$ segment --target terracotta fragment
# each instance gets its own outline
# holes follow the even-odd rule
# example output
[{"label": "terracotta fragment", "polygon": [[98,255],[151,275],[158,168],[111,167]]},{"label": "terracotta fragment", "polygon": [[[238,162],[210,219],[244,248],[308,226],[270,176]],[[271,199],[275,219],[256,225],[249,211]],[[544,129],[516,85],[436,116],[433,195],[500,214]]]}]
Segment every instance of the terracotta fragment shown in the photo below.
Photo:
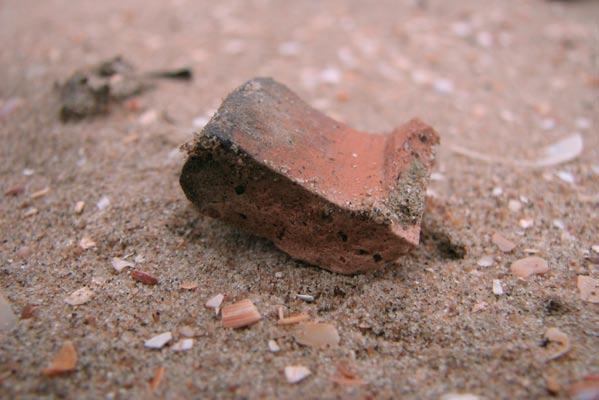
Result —
[{"label": "terracotta fragment", "polygon": [[349,274],[376,269],[396,259],[418,245],[427,182],[434,159],[434,147],[440,141],[435,130],[415,118],[387,135],[359,132],[314,110],[286,87],[268,78],[256,78],[244,84],[229,95],[201,133],[185,146],[189,157],[182,170],[180,183],[188,199],[194,203],[201,213],[224,221],[271,240],[281,249],[294,257],[336,272]]}]

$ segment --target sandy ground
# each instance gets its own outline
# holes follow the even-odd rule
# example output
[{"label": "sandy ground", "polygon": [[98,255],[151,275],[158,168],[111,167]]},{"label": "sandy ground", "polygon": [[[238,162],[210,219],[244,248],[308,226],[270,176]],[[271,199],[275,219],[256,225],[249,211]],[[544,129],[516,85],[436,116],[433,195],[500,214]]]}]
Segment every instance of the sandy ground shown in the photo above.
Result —
[{"label": "sandy ground", "polygon": [[[485,398],[548,398],[547,378],[560,384],[557,398],[567,398],[567,385],[599,370],[599,305],[581,301],[576,284],[577,275],[599,276],[590,246],[599,244],[598,1],[480,0],[284,2],[263,0],[222,2],[172,1],[0,1],[0,138],[0,287],[18,317],[27,305],[35,305],[33,318],[23,319],[1,334],[0,345],[0,397],[5,398],[361,398],[438,398],[449,393],[470,393]],[[228,91],[254,76],[271,76],[292,88],[312,105],[359,129],[384,132],[416,115],[437,128],[443,140],[430,194],[449,211],[449,221],[469,247],[465,259],[451,261],[426,245],[380,272],[350,277],[337,275],[292,260],[265,241],[196,214],[177,184],[183,157],[176,149],[212,114]],[[121,53],[142,70],[190,65],[196,74],[193,83],[163,82],[138,98],[140,109],[114,107],[110,115],[64,125],[57,118],[59,103],[53,85],[76,69]],[[456,146],[515,160],[533,159],[544,146],[578,131],[584,137],[584,152],[571,163],[538,169],[483,163],[451,151]],[[296,344],[288,329],[275,325],[280,304],[290,313],[306,311],[316,320],[334,323],[342,339],[336,348],[318,350]],[[244,330],[227,330],[203,303],[218,292],[226,294],[226,303],[249,297],[264,316],[262,321]],[[197,330],[193,349],[183,352],[145,349],[143,340],[170,330],[177,340],[184,325]],[[66,339],[73,341],[79,358],[75,371],[52,379],[42,374]],[[510,273],[510,263],[527,255],[530,248],[549,262],[550,272],[524,281]],[[150,287],[133,281],[127,271],[116,274],[110,259],[127,256],[140,262],[134,267],[157,275],[160,284]],[[356,388],[336,385],[329,379],[340,360],[350,360],[367,384]],[[573,349],[557,360],[545,361],[555,346],[542,341],[547,327],[557,327],[569,336]],[[288,365],[306,365],[313,374],[299,384],[287,384],[282,370]],[[85,285],[95,292],[90,302],[79,306],[66,305],[64,298]],[[502,254],[489,238],[497,230],[518,244],[513,253]],[[153,393],[147,385],[158,367],[165,367],[164,377]],[[493,295],[492,280],[500,279],[505,294]],[[180,290],[183,280],[198,282],[196,291]],[[78,243],[86,236],[97,246],[83,251]],[[482,256],[494,256],[492,267],[476,265]],[[270,353],[267,340],[276,339],[282,351]],[[315,295],[313,304],[296,299],[298,293]],[[4,192],[21,185],[25,191],[15,197]],[[86,203],[80,216],[73,211],[78,200]],[[34,199],[30,195],[48,186],[51,191]],[[521,228],[520,219],[533,219],[532,227]],[[110,202],[103,210],[96,205],[105,196]]]}]

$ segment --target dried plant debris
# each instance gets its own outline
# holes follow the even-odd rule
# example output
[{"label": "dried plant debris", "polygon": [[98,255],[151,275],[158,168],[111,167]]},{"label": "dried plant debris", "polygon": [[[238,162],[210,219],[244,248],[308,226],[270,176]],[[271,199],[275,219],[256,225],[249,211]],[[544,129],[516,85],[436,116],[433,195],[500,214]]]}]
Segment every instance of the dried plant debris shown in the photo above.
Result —
[{"label": "dried plant debris", "polygon": [[77,353],[73,343],[67,340],[63,344],[59,352],[55,356],[50,366],[43,370],[43,374],[50,377],[70,372],[74,370],[76,366],[78,359]]},{"label": "dried plant debris", "polygon": [[557,351],[550,355],[547,361],[554,360],[561,357],[565,354],[570,351],[571,347],[570,341],[568,335],[556,327],[552,327],[547,329],[545,333],[545,339],[550,342],[557,343],[560,347]]},{"label": "dried plant debris", "polygon": [[599,280],[589,277],[591,276],[578,275],[577,280],[577,285],[580,295],[581,300],[586,301],[592,303],[599,303]]},{"label": "dried plant debris", "polygon": [[11,305],[0,291],[0,332],[11,329],[15,325],[17,321],[16,316],[13,311]]},{"label": "dried plant debris", "polygon": [[239,328],[251,325],[257,322],[261,319],[261,316],[254,304],[249,299],[245,299],[236,303],[224,306],[222,309],[222,323],[224,328]]},{"label": "dried plant debris", "polygon": [[303,345],[318,348],[334,347],[338,345],[340,338],[337,330],[334,325],[327,323],[321,323],[311,322],[309,323],[304,323],[299,325],[296,329],[293,336],[297,342]]},{"label": "dried plant debris", "polygon": [[160,78],[181,79],[188,80],[192,78],[191,70],[184,68],[168,71],[158,71],[146,73],[139,73],[133,66],[120,56],[116,56],[101,63],[76,72],[64,82],[56,85],[59,95],[61,106],[59,116],[63,122],[78,120],[92,116],[107,114],[113,104],[121,102],[127,99],[140,94],[153,87],[153,79]]},{"label": "dried plant debris", "polygon": [[160,349],[165,346],[168,342],[172,340],[172,336],[173,337],[171,332],[164,332],[149,339],[144,342],[144,346],[148,348],[155,349]]},{"label": "dried plant debris", "polygon": [[581,154],[584,147],[584,141],[582,135],[577,133],[564,138],[544,148],[538,158],[531,160],[504,158],[504,157],[488,155],[457,145],[450,146],[454,152],[472,159],[485,162],[511,165],[534,168],[538,168],[552,166],[564,163],[575,159]]},{"label": "dried plant debris", "polygon": [[287,382],[295,384],[303,380],[308,377],[311,373],[310,369],[304,366],[298,365],[292,366],[286,366],[284,370],[285,375]]},{"label": "dried plant debris", "polygon": [[165,366],[161,366],[156,369],[152,378],[149,382],[149,387],[151,391],[155,391],[157,389],[161,382],[164,376],[165,370]]},{"label": "dried plant debris", "polygon": [[65,298],[65,302],[70,305],[75,306],[84,304],[91,300],[93,295],[93,291],[87,287],[83,287],[75,291]]},{"label": "dried plant debris", "polygon": [[35,315],[35,311],[37,307],[35,304],[28,304],[22,309],[20,317],[21,321],[22,320],[33,318]]},{"label": "dried plant debris", "polygon": [[512,264],[510,268],[512,273],[520,278],[525,280],[531,276],[537,274],[544,274],[548,272],[549,268],[547,262],[543,259],[539,257],[535,256],[531,256],[516,261]]},{"label": "dried plant debris", "polygon": [[357,373],[354,366],[348,361],[342,361],[337,364],[336,371],[330,378],[330,380],[340,385],[349,386],[359,386],[367,384]]}]

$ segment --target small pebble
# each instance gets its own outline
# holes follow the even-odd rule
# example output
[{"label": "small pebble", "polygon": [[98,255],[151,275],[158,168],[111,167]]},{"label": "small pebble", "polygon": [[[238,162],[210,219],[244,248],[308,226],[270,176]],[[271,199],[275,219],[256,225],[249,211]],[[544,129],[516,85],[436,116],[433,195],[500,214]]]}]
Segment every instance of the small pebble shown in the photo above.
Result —
[{"label": "small pebble", "polygon": [[531,218],[525,218],[519,220],[519,224],[521,228],[526,229],[531,228],[534,224],[534,220]]},{"label": "small pebble", "polygon": [[526,279],[532,275],[537,274],[544,274],[549,271],[548,263],[543,259],[539,257],[535,256],[530,256],[513,262],[510,268],[512,273],[522,279]]},{"label": "small pebble", "polygon": [[75,214],[81,214],[83,211],[85,206],[85,202],[81,201],[77,201],[74,207],[74,210]]},{"label": "small pebble", "polygon": [[296,295],[298,299],[308,302],[313,302],[314,300],[314,296],[310,295],[302,294],[298,294]]},{"label": "small pebble", "polygon": [[490,267],[494,264],[494,260],[493,256],[485,256],[481,258],[480,258],[477,263],[478,266],[486,268]]},{"label": "small pebble", "polygon": [[496,187],[492,189],[492,194],[494,197],[498,197],[502,195],[503,191],[504,190],[500,187]]},{"label": "small pebble", "polygon": [[514,212],[518,212],[521,210],[522,206],[521,202],[515,199],[510,199],[508,203],[508,207],[510,211]]},{"label": "small pebble", "polygon": [[552,225],[556,228],[562,230],[566,229],[565,228],[565,226],[564,222],[558,219],[554,219],[552,222]]},{"label": "small pebble", "polygon": [[509,240],[499,233],[494,233],[492,237],[492,242],[503,252],[508,253],[512,251],[516,246],[516,244]]},{"label": "small pebble", "polygon": [[110,199],[106,196],[102,196],[96,205],[98,209],[98,210],[102,211],[107,208],[110,204]]},{"label": "small pebble", "polygon": [[150,109],[141,114],[138,120],[138,122],[142,125],[146,126],[151,124],[155,122],[158,118],[158,114],[156,110]]}]

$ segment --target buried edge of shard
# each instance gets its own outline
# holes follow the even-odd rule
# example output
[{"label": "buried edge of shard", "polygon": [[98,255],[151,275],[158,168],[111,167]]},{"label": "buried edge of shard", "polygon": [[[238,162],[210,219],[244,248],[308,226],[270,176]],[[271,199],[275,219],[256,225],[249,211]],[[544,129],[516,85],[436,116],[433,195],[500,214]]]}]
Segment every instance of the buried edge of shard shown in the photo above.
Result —
[{"label": "buried edge of shard", "polygon": [[181,172],[180,183],[186,196],[202,214],[219,219],[259,236],[272,240],[276,246],[293,257],[338,273],[351,274],[380,268],[418,245],[421,219],[424,211],[426,186],[434,160],[434,148],[439,142],[438,134],[430,127],[415,118],[388,134],[373,134],[360,132],[330,118],[309,106],[285,86],[269,78],[254,78],[230,93],[211,120],[191,142],[184,145],[188,158]]}]

